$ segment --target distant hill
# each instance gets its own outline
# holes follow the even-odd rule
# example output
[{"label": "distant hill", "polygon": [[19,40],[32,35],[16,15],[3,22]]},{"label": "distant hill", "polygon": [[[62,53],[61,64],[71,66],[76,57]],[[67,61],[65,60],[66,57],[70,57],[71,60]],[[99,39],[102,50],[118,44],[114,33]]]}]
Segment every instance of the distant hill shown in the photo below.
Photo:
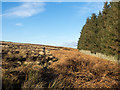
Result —
[{"label": "distant hill", "polygon": [[24,46],[24,45],[27,46],[34,46],[38,47],[36,46],[43,48],[43,47],[47,48],[56,49],[75,49],[73,48],[64,47],[56,46],[47,45],[37,44],[25,43],[12,42],[8,41],[0,41],[0,44],[3,45],[10,45],[14,44],[12,45]]}]

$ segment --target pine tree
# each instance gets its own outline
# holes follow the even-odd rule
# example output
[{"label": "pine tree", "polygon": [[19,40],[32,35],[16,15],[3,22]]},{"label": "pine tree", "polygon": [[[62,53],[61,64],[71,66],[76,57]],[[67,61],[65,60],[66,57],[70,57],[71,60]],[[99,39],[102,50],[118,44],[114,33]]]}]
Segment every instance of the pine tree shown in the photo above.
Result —
[{"label": "pine tree", "polygon": [[91,51],[91,52],[96,53],[97,49],[97,45],[96,38],[98,32],[97,25],[97,17],[95,13],[93,13],[91,17],[90,24],[90,26],[89,33],[90,31],[89,36],[91,36],[87,38],[90,38],[91,44],[90,42],[90,47],[89,47]]},{"label": "pine tree", "polygon": [[101,52],[102,48],[100,44],[101,44],[102,31],[101,33],[102,29],[103,31],[103,27],[104,23],[103,25],[103,19],[102,12],[100,10],[97,18],[97,27],[98,31],[96,37],[97,48],[97,52]]},{"label": "pine tree", "polygon": [[89,25],[90,19],[88,17],[86,23],[82,29],[81,36],[79,39],[78,43],[78,47],[76,48],[81,49],[87,50],[88,49],[89,41],[88,43],[89,39],[88,41],[89,38],[87,37],[88,33],[87,35],[89,29]]},{"label": "pine tree", "polygon": [[109,33],[108,35],[108,30],[106,29],[107,25],[107,21],[109,8],[110,6],[109,7],[108,2],[105,2],[103,10],[102,14],[103,13],[102,17],[103,23],[103,25],[100,31],[101,36],[99,37],[101,38],[100,41],[101,42],[100,45],[101,49],[101,53],[106,53],[107,51],[107,47],[108,37]]},{"label": "pine tree", "polygon": [[107,27],[106,28],[108,31],[108,35],[109,41],[108,39],[108,44],[107,44],[109,49],[108,50],[109,54],[110,54],[114,55],[118,53],[119,46],[117,45],[120,43],[119,36],[119,30],[118,25],[119,27],[118,22],[118,18],[119,20],[118,15],[119,17],[118,13],[119,9],[119,5],[118,4],[120,3],[116,2],[112,2],[110,3],[110,7],[109,14],[106,16],[108,16],[107,23]]},{"label": "pine tree", "polygon": [[104,7],[102,12],[99,12],[99,15],[97,16],[93,13],[91,17],[92,18],[87,18],[87,19],[86,23],[82,29],[80,39],[79,37],[78,45],[78,49],[90,50],[90,51],[94,53],[98,52],[103,53],[107,55],[117,55],[117,57],[120,51],[119,49],[120,43],[120,37],[119,39],[120,32],[118,23],[120,19],[119,19],[118,15],[119,17],[120,7],[120,2],[110,2],[110,4],[109,4],[106,2],[105,1]]}]

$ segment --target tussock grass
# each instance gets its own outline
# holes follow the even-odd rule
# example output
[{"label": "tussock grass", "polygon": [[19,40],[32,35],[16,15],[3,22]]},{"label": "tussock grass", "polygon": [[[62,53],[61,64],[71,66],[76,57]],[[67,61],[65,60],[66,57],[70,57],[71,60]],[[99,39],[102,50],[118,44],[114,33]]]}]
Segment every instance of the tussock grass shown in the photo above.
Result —
[{"label": "tussock grass", "polygon": [[[54,69],[59,75],[57,79],[56,77],[54,84],[53,82],[53,86],[57,88],[58,87],[60,88],[62,83],[62,87],[64,87],[69,88],[67,87],[74,88],[115,88],[117,87],[118,89],[118,85],[120,81],[119,78],[120,73],[119,72],[119,68],[117,62],[115,62],[109,61],[92,56],[83,54],[78,51],[74,51],[59,50],[55,51],[51,51],[53,55],[59,59],[60,60],[56,62],[51,65],[50,67]],[[69,83],[67,84],[67,86],[65,82]],[[63,80],[60,78],[64,78]],[[59,81],[60,79],[61,81],[61,82]],[[52,85],[51,86],[52,88]]]},{"label": "tussock grass", "polygon": [[[13,89],[17,88],[17,90],[32,89],[50,88],[54,89],[63,88],[65,89],[70,88],[119,88],[120,79],[119,77],[120,75],[119,70],[120,67],[117,62],[106,60],[93,56],[84,54],[80,52],[76,49],[58,47],[54,47],[46,46],[47,50],[49,50],[52,56],[45,58],[49,58],[51,60],[48,60],[48,65],[44,60],[44,58],[39,58],[39,52],[42,50],[40,49],[44,46],[38,45],[25,44],[13,43],[6,43],[5,41],[2,51],[3,56],[1,66],[2,64],[2,83],[3,89]],[[41,62],[45,62],[44,66]]]}]

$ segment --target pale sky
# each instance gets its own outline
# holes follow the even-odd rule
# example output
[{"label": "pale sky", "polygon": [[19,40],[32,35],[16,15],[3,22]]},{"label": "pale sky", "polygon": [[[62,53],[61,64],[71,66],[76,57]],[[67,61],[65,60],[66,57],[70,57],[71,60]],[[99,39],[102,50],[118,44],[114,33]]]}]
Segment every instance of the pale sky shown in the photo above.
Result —
[{"label": "pale sky", "polygon": [[80,36],[80,32],[86,21],[87,17],[90,17],[92,13],[94,13],[98,14],[99,10],[102,10],[103,8],[104,3],[102,2],[2,2],[2,40],[4,41],[8,41],[25,43],[29,43],[40,44],[58,46],[71,47],[76,48],[77,43]]}]

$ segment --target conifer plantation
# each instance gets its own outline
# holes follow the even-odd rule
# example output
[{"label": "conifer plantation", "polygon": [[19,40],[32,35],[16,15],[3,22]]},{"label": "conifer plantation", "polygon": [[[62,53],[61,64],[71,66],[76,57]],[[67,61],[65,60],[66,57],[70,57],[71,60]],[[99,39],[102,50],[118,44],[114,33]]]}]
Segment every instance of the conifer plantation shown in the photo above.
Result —
[{"label": "conifer plantation", "polygon": [[94,13],[92,14],[90,18],[87,18],[86,23],[83,27],[81,31],[81,33],[80,37],[78,41],[78,46],[76,47],[80,50],[88,50],[92,52],[90,53],[101,53],[107,55],[111,55],[115,56],[114,55],[118,57],[120,42],[119,34],[120,32],[119,27],[119,23],[118,25],[119,20],[118,16],[120,8],[120,2],[109,2],[111,3],[106,2],[104,3],[103,12],[99,11],[99,14],[97,15]]}]

